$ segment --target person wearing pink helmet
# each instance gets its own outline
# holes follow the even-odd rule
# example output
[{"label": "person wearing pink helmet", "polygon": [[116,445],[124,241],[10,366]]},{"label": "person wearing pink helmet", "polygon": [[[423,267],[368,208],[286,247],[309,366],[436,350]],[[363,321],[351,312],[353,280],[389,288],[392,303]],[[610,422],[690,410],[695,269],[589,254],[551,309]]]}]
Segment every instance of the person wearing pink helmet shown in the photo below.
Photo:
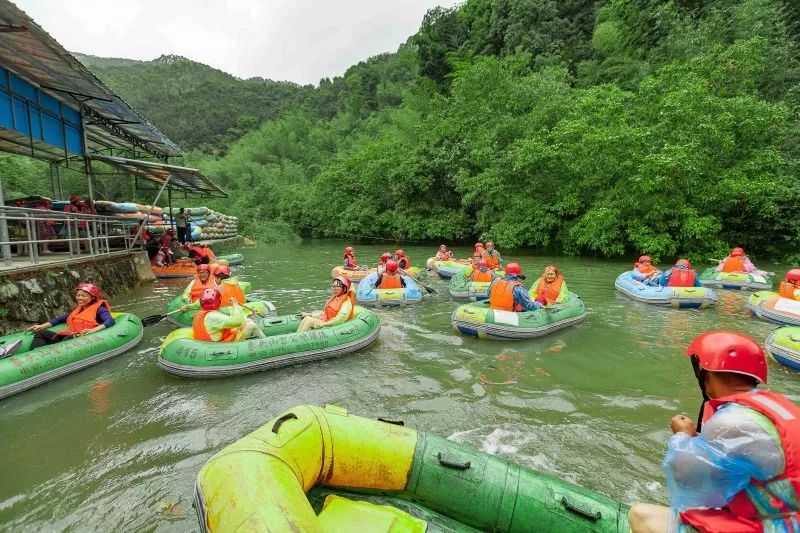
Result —
[{"label": "person wearing pink helmet", "polygon": [[477,256],[477,257],[481,258],[483,257],[484,249],[485,251],[484,245],[482,242],[479,242],[475,243],[474,248],[473,257]]},{"label": "person wearing pink helmet", "polygon": [[651,257],[647,255],[642,255],[635,264],[633,269],[631,272],[631,277],[635,280],[650,285],[657,285],[657,281],[662,272],[653,265],[653,262]]},{"label": "person wearing pink helmet", "polygon": [[332,281],[331,295],[321,311],[309,313],[305,312],[301,313],[302,319],[298,328],[298,332],[333,326],[343,323],[351,319],[356,314],[356,307],[355,296],[351,289],[351,284],[350,280],[344,277],[337,277]]},{"label": "person wearing pink helmet", "polygon": [[505,268],[505,275],[500,279],[495,279],[489,287],[489,305],[491,309],[498,311],[518,312],[535,310],[543,308],[542,304],[531,299],[523,283],[525,279],[519,264],[513,262],[507,264]]},{"label": "person wearing pink helmet", "polygon": [[744,249],[740,247],[734,247],[730,252],[728,256],[721,261],[715,270],[718,272],[726,272],[730,273],[739,272],[751,273],[756,271],[757,269],[746,255]]},{"label": "person wearing pink helmet", "polygon": [[800,269],[792,269],[787,272],[784,280],[780,285],[779,293],[781,297],[796,300],[800,300]]},{"label": "person wearing pink helmet", "polygon": [[379,259],[379,263],[377,266],[377,271],[379,275],[386,271],[386,265],[388,261],[392,259],[392,254],[388,252],[381,254]]},{"label": "person wearing pink helmet", "polygon": [[351,246],[347,246],[344,250],[343,263],[343,267],[347,270],[365,270],[366,267],[358,265],[355,255],[355,249]]},{"label": "person wearing pink helmet", "polygon": [[[81,283],[76,288],[76,296],[77,306],[73,311],[57,316],[44,323],[31,326],[26,330],[36,332],[31,343],[31,350],[46,345],[60,342],[64,340],[93,333],[112,326],[115,324],[109,304],[101,298],[101,291],[99,287],[90,283]],[[53,331],[48,328],[65,322],[68,327],[59,331]]]},{"label": "person wearing pink helmet", "polygon": [[207,342],[235,342],[250,338],[265,338],[266,336],[258,327],[254,321],[248,319],[243,308],[239,306],[235,299],[231,299],[227,314],[219,311],[222,301],[222,294],[215,286],[204,289],[199,299],[201,309],[194,314],[192,327],[194,339]]},{"label": "person wearing pink helmet", "polygon": [[658,278],[657,283],[659,286],[682,287],[701,287],[703,286],[698,275],[691,267],[691,262],[686,259],[680,259],[676,262],[674,267],[667,270]]},{"label": "person wearing pink helmet", "polygon": [[663,465],[670,507],[646,504],[633,505],[629,515],[630,529],[636,533],[687,530],[703,532],[728,532],[795,531],[800,519],[800,408],[781,394],[756,388],[768,381],[766,356],[760,345],[748,336],[728,331],[713,331],[698,335],[686,348],[703,398],[697,425],[686,415],[676,415],[670,420],[671,435]]}]

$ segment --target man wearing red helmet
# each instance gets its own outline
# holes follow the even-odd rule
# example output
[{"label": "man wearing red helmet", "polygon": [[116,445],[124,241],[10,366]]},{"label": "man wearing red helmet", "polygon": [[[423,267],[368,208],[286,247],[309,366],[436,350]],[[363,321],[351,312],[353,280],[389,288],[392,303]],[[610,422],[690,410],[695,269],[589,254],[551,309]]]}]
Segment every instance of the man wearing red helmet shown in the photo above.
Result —
[{"label": "man wearing red helmet", "polygon": [[779,296],[786,298],[796,300],[800,300],[800,269],[793,269],[786,273],[785,280],[781,282]]},{"label": "man wearing red helmet", "polygon": [[333,280],[331,294],[322,311],[310,313],[305,312],[301,313],[302,320],[298,328],[298,332],[307,331],[311,329],[334,326],[350,320],[356,313],[355,296],[351,289],[351,284],[350,280],[344,277],[338,277]]},{"label": "man wearing red helmet", "polygon": [[379,273],[375,282],[374,283],[374,287],[380,289],[393,289],[405,287],[406,283],[402,275],[398,270],[399,268],[398,263],[393,260],[390,260],[386,262],[385,272]]},{"label": "man wearing red helmet", "polygon": [[658,279],[657,284],[661,286],[678,287],[701,287],[703,286],[698,275],[691,267],[690,261],[686,259],[679,259],[675,264],[675,266],[662,273]]},{"label": "man wearing red helmet", "polygon": [[260,330],[255,322],[247,318],[243,309],[237,304],[236,300],[232,300],[227,314],[219,311],[222,301],[222,295],[216,287],[211,287],[204,290],[199,299],[201,309],[194,314],[192,327],[194,339],[207,342],[235,342],[249,338],[266,338],[265,334]]},{"label": "man wearing red helmet", "polygon": [[525,277],[522,273],[520,265],[512,262],[507,265],[505,269],[505,276],[501,279],[497,279],[489,286],[489,296],[490,308],[494,310],[514,312],[529,311],[539,309],[543,307],[539,302],[531,300],[524,286],[523,281]]},{"label": "man wearing red helmet", "polygon": [[378,263],[377,270],[378,274],[385,272],[387,262],[392,259],[392,254],[387,252],[381,255],[379,261],[379,265]]},{"label": "man wearing red helmet", "polygon": [[488,263],[483,259],[477,257],[473,257],[473,264],[471,270],[467,273],[466,278],[468,281],[477,282],[492,282],[495,278],[495,273],[488,268]]},{"label": "man wearing red helmet", "polygon": [[[48,322],[31,326],[26,330],[36,332],[31,343],[31,349],[63,341],[63,340],[92,333],[113,326],[115,322],[112,316],[109,304],[104,300],[100,299],[101,291],[96,285],[88,283],[81,283],[76,288],[77,307],[71,312],[52,318]],[[47,329],[51,327],[66,322],[68,327],[57,332]]]},{"label": "man wearing red helmet", "polygon": [[643,254],[635,264],[630,276],[635,280],[649,285],[653,285],[657,284],[657,280],[661,273],[652,263],[652,257]]},{"label": "man wearing red helmet", "polygon": [[746,255],[744,249],[740,247],[736,247],[731,250],[729,255],[724,259],[720,263],[716,268],[716,271],[729,273],[736,272],[743,272],[748,273],[755,272],[757,269]]},{"label": "man wearing red helmet", "polygon": [[703,398],[697,426],[684,414],[673,417],[670,424],[672,432],[663,466],[670,500],[670,508],[639,503],[630,510],[629,520],[633,532],[663,532],[689,529],[702,532],[727,532],[796,531],[800,518],[798,491],[800,485],[800,408],[778,393],[756,389],[757,385],[767,381],[767,364],[763,348],[749,337],[735,332],[715,331],[698,335],[687,349]]}]

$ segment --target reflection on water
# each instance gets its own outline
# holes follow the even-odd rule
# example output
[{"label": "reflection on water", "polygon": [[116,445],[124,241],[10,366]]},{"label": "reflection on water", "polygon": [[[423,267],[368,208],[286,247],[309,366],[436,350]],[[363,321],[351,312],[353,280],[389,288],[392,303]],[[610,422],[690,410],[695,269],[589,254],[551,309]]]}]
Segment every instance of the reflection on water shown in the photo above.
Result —
[{"label": "reflection on water", "polygon": [[[695,334],[715,327],[743,331],[762,341],[775,326],[751,318],[744,309],[744,293],[719,290],[719,307],[708,310],[679,310],[656,308],[632,301],[613,290],[614,279],[631,261],[541,257],[505,252],[506,259],[519,260],[531,281],[547,262],[557,262],[572,290],[583,298],[590,316],[584,323],[543,338],[518,342],[485,341],[456,334],[449,319],[456,303],[449,297],[446,282],[427,280],[439,292],[414,308],[378,311],[383,323],[380,339],[367,350],[347,357],[212,382],[180,379],[163,374],[155,364],[159,344],[170,328],[164,323],[146,329],[144,340],[136,349],[105,363],[2,402],[0,413],[0,528],[12,531],[68,530],[93,531],[126,530],[187,531],[197,529],[191,505],[194,479],[201,465],[214,453],[288,407],[304,403],[334,403],[358,414],[404,419],[410,426],[451,438],[629,502],[666,500],[661,468],[670,417],[679,411],[694,416],[700,403],[697,387],[683,349]],[[245,250],[246,266],[237,269],[242,278],[252,282],[256,295],[273,301],[282,315],[319,308],[328,295],[330,272],[346,243],[317,241],[288,250],[260,247]],[[115,307],[145,316],[158,312],[186,284],[180,280],[160,280],[114,302]],[[770,387],[800,399],[797,375],[771,361]],[[436,249],[410,246],[405,248],[418,265]],[[377,246],[358,246],[358,258],[377,258],[384,250]],[[782,275],[787,269],[764,265]]]}]

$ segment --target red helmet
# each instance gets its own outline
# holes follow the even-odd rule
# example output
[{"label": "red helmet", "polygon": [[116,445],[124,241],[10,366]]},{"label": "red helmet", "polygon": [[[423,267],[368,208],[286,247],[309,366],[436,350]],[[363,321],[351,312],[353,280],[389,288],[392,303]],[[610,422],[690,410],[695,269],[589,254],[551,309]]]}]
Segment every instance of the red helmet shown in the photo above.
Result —
[{"label": "red helmet", "polygon": [[203,290],[199,299],[201,306],[202,310],[214,310],[219,309],[222,300],[221,293],[215,288],[211,287]]},{"label": "red helmet", "polygon": [[209,264],[199,264],[198,266],[197,264],[196,270],[198,273],[202,271],[206,271],[211,272],[211,269]]},{"label": "red helmet", "polygon": [[796,282],[800,281],[800,269],[792,269],[787,272],[785,279],[785,281],[792,282]]},{"label": "red helmet", "polygon": [[338,281],[344,288],[345,292],[349,292],[351,287],[351,282],[348,278],[341,276],[334,278],[334,281]]},{"label": "red helmet", "polygon": [[351,246],[347,246],[344,251],[346,253],[353,253],[354,251],[353,247]]},{"label": "red helmet", "polygon": [[391,258],[392,256],[389,252],[382,254],[381,258],[380,256],[380,261],[382,264],[386,264]]},{"label": "red helmet", "polygon": [[397,251],[396,249],[395,255],[397,255],[398,257],[402,257],[406,254],[404,254],[404,250],[400,249],[398,249]]},{"label": "red helmet", "polygon": [[641,263],[642,263],[646,261],[652,262],[652,258],[651,257],[646,255],[643,255],[639,257],[638,262]]},{"label": "red helmet", "polygon": [[73,195],[71,197],[70,195],[69,202],[72,204],[77,204],[80,200],[79,196]]},{"label": "red helmet", "polygon": [[212,273],[216,276],[222,276],[220,275],[229,276],[231,275],[231,270],[229,266],[227,265],[217,265]]},{"label": "red helmet", "polygon": [[689,260],[685,259],[679,259],[675,264],[675,266],[682,266],[688,269],[692,268],[691,267],[691,263]]},{"label": "red helmet", "polygon": [[474,245],[475,249],[480,248],[484,248],[484,244],[482,242],[478,242]]},{"label": "red helmet", "polygon": [[767,364],[765,354],[760,345],[748,336],[739,333],[728,331],[713,331],[699,334],[687,348],[686,355],[697,357],[700,370],[711,372],[728,372],[741,374],[753,377],[761,383],[767,383]]},{"label": "red helmet", "polygon": [[743,257],[745,256],[745,252],[743,248],[740,247],[736,247],[731,250],[730,255],[732,256],[739,257]]},{"label": "red helmet", "polygon": [[505,274],[508,275],[516,275],[518,276],[522,274],[521,266],[517,263],[511,262],[513,263],[508,263],[505,268]]},{"label": "red helmet", "polygon": [[482,259],[477,262],[477,266],[480,268],[488,268],[488,264],[486,260]]},{"label": "red helmet", "polygon": [[386,270],[389,272],[397,272],[398,268],[398,266],[397,262],[393,260],[389,260],[386,264]]},{"label": "red helmet", "polygon": [[93,284],[89,283],[80,283],[76,288],[76,290],[81,290],[90,294],[93,298],[98,299],[100,298],[101,292],[100,288]]}]

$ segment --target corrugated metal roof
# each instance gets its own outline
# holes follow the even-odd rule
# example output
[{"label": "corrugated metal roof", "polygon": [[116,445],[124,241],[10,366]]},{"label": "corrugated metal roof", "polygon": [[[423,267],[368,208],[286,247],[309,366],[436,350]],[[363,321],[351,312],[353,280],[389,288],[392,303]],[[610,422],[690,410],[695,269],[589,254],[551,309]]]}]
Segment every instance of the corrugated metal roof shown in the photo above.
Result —
[{"label": "corrugated metal roof", "polygon": [[169,177],[169,186],[190,193],[196,193],[208,196],[219,196],[228,197],[226,193],[197,169],[146,161],[135,160],[99,155],[93,155],[90,159],[111,165],[119,171],[154,183],[161,187]]}]

